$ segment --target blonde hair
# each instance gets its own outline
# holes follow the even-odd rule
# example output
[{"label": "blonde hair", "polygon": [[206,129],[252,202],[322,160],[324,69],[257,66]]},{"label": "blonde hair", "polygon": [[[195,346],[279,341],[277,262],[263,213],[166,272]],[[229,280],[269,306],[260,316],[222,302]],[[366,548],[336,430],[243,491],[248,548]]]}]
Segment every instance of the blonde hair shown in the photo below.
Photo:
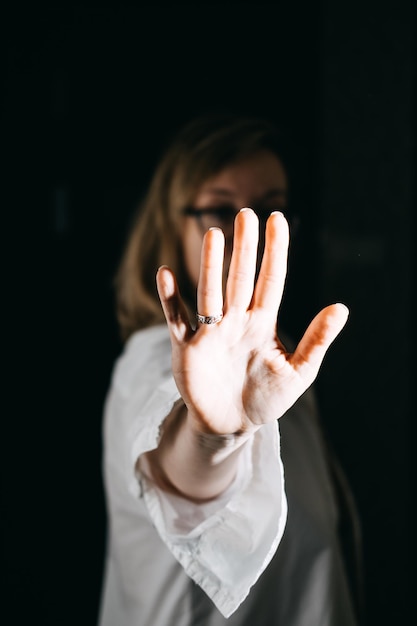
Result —
[{"label": "blonde hair", "polygon": [[203,183],[229,164],[263,149],[271,150],[282,160],[283,149],[279,132],[271,123],[263,119],[227,114],[216,114],[199,117],[187,125],[174,137],[157,166],[144,199],[132,227],[115,279],[117,317],[121,335],[124,342],[136,330],[163,322],[164,318],[156,288],[155,277],[158,267],[167,264],[175,273],[183,299],[192,312],[195,308],[195,289],[188,276],[184,265],[180,234],[184,208],[191,205]]}]

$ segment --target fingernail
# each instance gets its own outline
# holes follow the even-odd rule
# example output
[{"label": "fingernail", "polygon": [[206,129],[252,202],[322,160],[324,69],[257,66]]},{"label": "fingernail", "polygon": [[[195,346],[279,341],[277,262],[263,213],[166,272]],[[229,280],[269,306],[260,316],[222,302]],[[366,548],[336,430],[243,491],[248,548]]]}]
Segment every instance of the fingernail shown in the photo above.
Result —
[{"label": "fingernail", "polygon": [[271,212],[271,215],[279,215],[283,217],[284,217],[284,214],[280,211],[275,211]]}]

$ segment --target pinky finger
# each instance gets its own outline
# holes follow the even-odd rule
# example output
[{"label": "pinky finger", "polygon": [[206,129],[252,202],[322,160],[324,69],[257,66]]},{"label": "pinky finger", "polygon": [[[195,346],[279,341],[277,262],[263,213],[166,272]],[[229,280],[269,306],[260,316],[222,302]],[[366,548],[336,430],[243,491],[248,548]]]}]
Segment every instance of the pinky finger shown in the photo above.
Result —
[{"label": "pinky finger", "polygon": [[348,318],[349,312],[346,306],[340,303],[329,306],[320,311],[309,325],[303,337],[297,347],[291,358],[291,363],[296,371],[311,385],[316,376],[326,353],[331,344],[342,330],[345,325]]},{"label": "pinky finger", "polygon": [[181,298],[176,280],[172,271],[166,266],[161,266],[158,270],[156,277],[157,288],[162,307],[168,326],[171,338],[181,342],[192,331],[186,308]]}]

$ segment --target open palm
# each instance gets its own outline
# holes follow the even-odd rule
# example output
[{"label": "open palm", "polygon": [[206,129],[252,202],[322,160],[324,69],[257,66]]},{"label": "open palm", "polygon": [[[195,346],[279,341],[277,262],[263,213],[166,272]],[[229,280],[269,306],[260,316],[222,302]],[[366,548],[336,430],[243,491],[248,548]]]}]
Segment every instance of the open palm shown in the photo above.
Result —
[{"label": "open palm", "polygon": [[212,325],[200,324],[195,329],[190,323],[173,275],[167,266],[160,268],[157,277],[158,290],[170,333],[172,348],[172,367],[177,386],[195,426],[206,433],[229,434],[249,431],[282,416],[311,384],[316,377],[326,351],[346,323],[348,312],[344,305],[336,304],[325,307],[312,321],[294,352],[288,353],[276,333],[278,312],[281,301],[286,275],[288,244],[288,225],[281,212],[271,213],[266,226],[265,247],[258,279],[255,284],[258,238],[258,218],[251,209],[243,209],[236,217],[233,250],[226,286],[226,297],[223,305],[222,271],[224,254],[224,235],[219,229],[209,230],[204,237],[201,255],[200,275],[197,292],[197,306],[199,314],[207,316],[225,313],[221,322]]}]

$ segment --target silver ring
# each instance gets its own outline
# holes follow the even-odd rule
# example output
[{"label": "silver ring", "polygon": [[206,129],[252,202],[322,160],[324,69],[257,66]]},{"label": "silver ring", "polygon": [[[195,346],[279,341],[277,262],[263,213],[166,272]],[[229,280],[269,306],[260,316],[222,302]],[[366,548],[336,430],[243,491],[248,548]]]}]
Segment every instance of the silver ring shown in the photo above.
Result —
[{"label": "silver ring", "polygon": [[198,313],[196,313],[196,317],[198,321],[202,324],[216,324],[220,322],[221,321],[223,317],[223,313],[217,314],[219,315],[209,316],[205,316],[201,315]]}]

